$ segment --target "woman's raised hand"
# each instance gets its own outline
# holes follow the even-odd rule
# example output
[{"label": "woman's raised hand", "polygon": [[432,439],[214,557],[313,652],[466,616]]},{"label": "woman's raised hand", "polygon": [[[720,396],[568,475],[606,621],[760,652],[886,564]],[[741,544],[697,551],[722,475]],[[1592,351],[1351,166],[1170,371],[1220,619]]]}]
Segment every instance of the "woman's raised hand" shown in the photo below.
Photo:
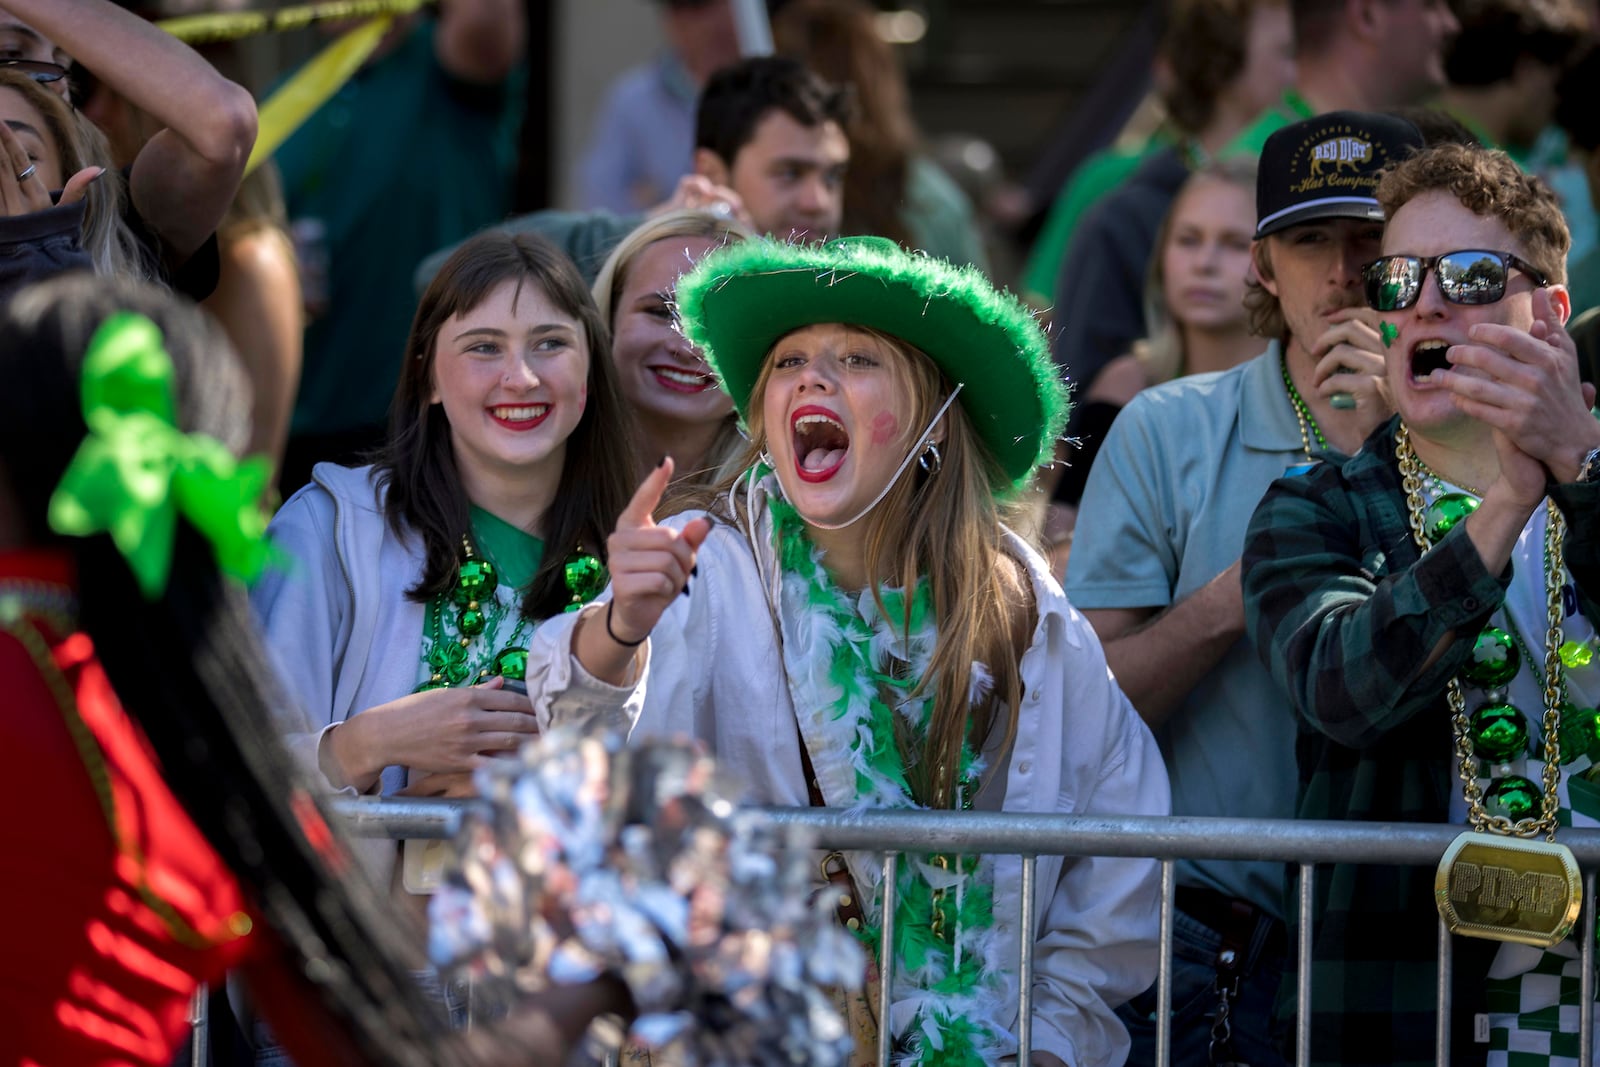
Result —
[{"label": "woman's raised hand", "polygon": [[[42,211],[54,206],[49,190],[16,134],[5,123],[0,123],[0,216],[16,216]],[[74,203],[85,196],[91,183],[104,173],[104,168],[93,166],[79,171],[68,180],[59,201],[63,205]]]},{"label": "woman's raised hand", "polygon": [[685,588],[693,570],[698,549],[710,531],[710,520],[701,517],[678,529],[656,525],[652,517],[672,477],[675,462],[668,456],[648,475],[617,520],[616,528],[607,541],[608,557],[607,566],[611,576],[612,599],[606,610],[605,625],[613,642],[628,648],[637,644],[649,635],[664,611]]}]

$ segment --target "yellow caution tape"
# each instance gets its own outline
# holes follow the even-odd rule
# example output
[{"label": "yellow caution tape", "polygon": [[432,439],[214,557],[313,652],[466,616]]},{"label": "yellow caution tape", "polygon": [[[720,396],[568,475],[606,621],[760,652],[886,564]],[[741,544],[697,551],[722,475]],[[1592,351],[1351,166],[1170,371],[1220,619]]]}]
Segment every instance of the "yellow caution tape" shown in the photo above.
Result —
[{"label": "yellow caution tape", "polygon": [[319,21],[338,19],[362,19],[409,14],[433,0],[327,0],[322,2],[281,9],[269,12],[223,12],[176,17],[156,22],[158,26],[187,43],[196,45],[303,28]]},{"label": "yellow caution tape", "polygon": [[273,155],[283,142],[352,77],[377,47],[395,19],[392,14],[374,19],[342,35],[292,76],[259,108],[258,136],[245,170],[246,175]]}]

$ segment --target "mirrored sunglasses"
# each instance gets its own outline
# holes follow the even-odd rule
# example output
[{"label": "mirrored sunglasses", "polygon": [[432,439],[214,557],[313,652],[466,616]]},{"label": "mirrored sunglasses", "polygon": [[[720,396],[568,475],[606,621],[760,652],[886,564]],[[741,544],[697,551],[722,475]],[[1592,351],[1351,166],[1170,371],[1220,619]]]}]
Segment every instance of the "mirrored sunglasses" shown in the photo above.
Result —
[{"label": "mirrored sunglasses", "polygon": [[1550,284],[1544,273],[1511,252],[1480,250],[1461,250],[1428,257],[1393,255],[1380,258],[1362,268],[1367,305],[1378,311],[1399,311],[1413,306],[1419,298],[1427,272],[1433,270],[1442,297],[1450,303],[1469,306],[1490,304],[1503,299],[1510,270],[1515,268],[1530,276],[1540,287]]},{"label": "mirrored sunglasses", "polygon": [[13,59],[0,59],[0,69],[10,69],[25,75],[38,83],[49,83],[58,81],[67,76],[68,72],[66,68],[50,62]]}]

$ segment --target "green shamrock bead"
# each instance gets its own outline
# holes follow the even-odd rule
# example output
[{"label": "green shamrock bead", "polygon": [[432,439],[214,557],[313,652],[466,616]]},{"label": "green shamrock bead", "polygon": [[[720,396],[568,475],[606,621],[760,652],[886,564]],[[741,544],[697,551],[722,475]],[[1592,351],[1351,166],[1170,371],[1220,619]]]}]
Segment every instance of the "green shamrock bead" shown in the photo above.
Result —
[{"label": "green shamrock bead", "polygon": [[1471,655],[1461,669],[1461,676],[1471,684],[1484,690],[1508,684],[1515,676],[1520,668],[1520,655],[1513,638],[1501,628],[1487,625],[1476,639]]},{"label": "green shamrock bead", "polygon": [[525,648],[509,647],[500,651],[494,659],[492,672],[511,680],[524,680],[528,654]]},{"label": "green shamrock bead", "polygon": [[460,612],[458,619],[458,627],[461,633],[470,636],[476,636],[482,633],[486,627],[486,617],[481,610],[469,608]]},{"label": "green shamrock bead", "polygon": [[455,588],[452,592],[452,598],[456,605],[464,608],[473,601],[481,602],[492,598],[498,586],[498,576],[493,564],[486,560],[473,558],[461,563]]},{"label": "green shamrock bead", "polygon": [[1515,822],[1536,816],[1541,808],[1542,796],[1538,786],[1526,777],[1518,775],[1513,775],[1493,781],[1484,796],[1484,806],[1491,815],[1502,816]]},{"label": "green shamrock bead", "polygon": [[1563,665],[1570,669],[1577,669],[1589,666],[1594,658],[1594,645],[1590,642],[1581,642],[1573,640],[1563,643],[1560,647],[1558,655]]},{"label": "green shamrock bead", "polygon": [[607,571],[598,558],[592,555],[585,554],[574,557],[564,565],[564,584],[572,597],[572,604],[565,610],[574,610],[593,599],[604,589],[608,581]]},{"label": "green shamrock bead", "polygon": [[1502,762],[1526,754],[1529,737],[1529,726],[1526,716],[1516,707],[1507,703],[1487,703],[1472,713],[1470,733],[1474,754],[1480,759],[1492,762]]},{"label": "green shamrock bead", "polygon": [[428,652],[428,663],[436,673],[441,673],[451,667],[464,665],[466,658],[466,649],[456,642],[452,641],[444,644],[437,644]]},{"label": "green shamrock bead", "polygon": [[1477,509],[1480,500],[1466,493],[1446,493],[1428,506],[1424,514],[1424,532],[1430,544],[1436,544],[1443,538],[1463,519]]},{"label": "green shamrock bead", "polygon": [[1600,754],[1600,713],[1594,708],[1578,707],[1569,703],[1562,706],[1559,739],[1561,764],[1566,764],[1588,753],[1592,758]]}]

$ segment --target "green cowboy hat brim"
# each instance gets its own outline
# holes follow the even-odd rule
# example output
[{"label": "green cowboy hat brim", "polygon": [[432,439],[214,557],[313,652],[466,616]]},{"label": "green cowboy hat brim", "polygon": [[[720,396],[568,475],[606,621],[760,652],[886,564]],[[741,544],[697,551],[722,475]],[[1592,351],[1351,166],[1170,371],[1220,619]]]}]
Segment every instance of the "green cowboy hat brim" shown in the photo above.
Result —
[{"label": "green cowboy hat brim", "polygon": [[819,245],[790,244],[766,238],[743,241],[711,252],[677,282],[676,299],[683,332],[702,352],[744,421],[766,355],[781,337],[807,325],[833,323],[873,328],[915,346],[935,361],[949,381],[963,385],[958,401],[1013,489],[1025,485],[1039,466],[1050,461],[1068,413],[1067,390],[1051,357],[1048,338],[1028,308],[1014,296],[999,290],[978,270],[907,252],[887,238],[850,236]]}]

